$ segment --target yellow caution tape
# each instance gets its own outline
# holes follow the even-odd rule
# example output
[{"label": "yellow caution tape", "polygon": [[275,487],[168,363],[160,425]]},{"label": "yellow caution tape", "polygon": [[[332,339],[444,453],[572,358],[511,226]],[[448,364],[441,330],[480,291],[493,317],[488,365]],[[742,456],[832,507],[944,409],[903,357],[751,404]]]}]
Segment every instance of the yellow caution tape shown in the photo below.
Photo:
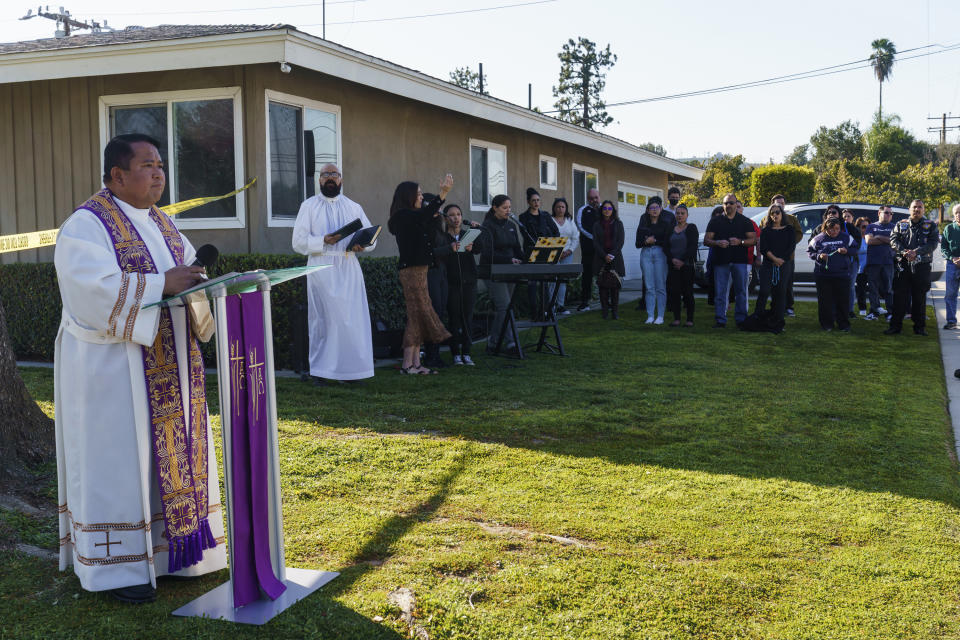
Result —
[{"label": "yellow caution tape", "polygon": [[[55,245],[58,233],[58,229],[0,236],[0,253],[34,249]],[[173,216],[196,207],[233,196],[247,189],[257,181],[255,177],[241,188],[220,196],[196,198],[171,204],[160,209],[167,215]]]},{"label": "yellow caution tape", "polygon": [[160,209],[169,216],[174,216],[191,209],[213,202],[228,198],[240,193],[253,185],[256,181],[256,176],[247,183],[247,184],[240,188],[220,196],[195,198],[170,204]]},{"label": "yellow caution tape", "polygon": [[58,229],[44,231],[19,234],[0,236],[0,253],[10,252],[38,248],[56,244]]}]

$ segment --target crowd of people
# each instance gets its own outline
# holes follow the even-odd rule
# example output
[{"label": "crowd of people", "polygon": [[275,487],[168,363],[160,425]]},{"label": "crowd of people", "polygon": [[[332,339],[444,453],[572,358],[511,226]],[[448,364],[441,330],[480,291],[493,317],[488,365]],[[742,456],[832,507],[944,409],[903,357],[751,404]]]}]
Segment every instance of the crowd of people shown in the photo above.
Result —
[{"label": "crowd of people", "polygon": [[[496,195],[481,223],[466,220],[460,205],[444,202],[454,183],[448,173],[435,195],[424,192],[415,181],[397,185],[387,226],[397,240],[399,277],[406,301],[407,321],[403,339],[402,374],[433,375],[448,364],[440,357],[441,345],[448,345],[454,365],[474,365],[471,355],[473,315],[479,281],[483,280],[494,308],[486,348],[497,349],[515,284],[491,279],[491,264],[523,263],[540,237],[565,237],[560,263],[570,263],[579,248],[582,270],[579,312],[589,308],[594,284],[598,288],[601,318],[618,320],[620,292],[626,274],[623,250],[627,236],[614,201],[601,199],[598,188],[588,189],[585,204],[573,212],[564,197],[555,198],[548,210],[536,188],[526,190],[526,209],[516,217],[510,196]],[[886,319],[888,335],[901,332],[904,318],[910,316],[915,334],[926,335],[924,308],[932,258],[940,237],[935,223],[925,219],[922,200],[910,204],[910,218],[894,225],[890,206],[880,206],[875,223],[829,204],[801,259],[813,260],[820,327],[848,332],[857,307],[865,320]],[[795,315],[793,290],[797,247],[804,235],[798,219],[786,212],[784,195],[775,195],[759,224],[746,217],[737,195],[728,192],[713,211],[702,240],[708,251],[704,270],[709,284],[708,304],[714,307],[713,328],[726,328],[730,304],[734,323],[742,329],[783,332],[786,319]],[[328,233],[356,214],[369,224],[360,207],[339,194],[342,177],[336,165],[327,166],[321,179],[321,195],[305,202],[294,231],[294,248],[311,256],[311,263],[326,263],[346,271],[331,294],[330,278],[318,273],[310,277],[329,284],[311,285],[311,374],[320,385],[329,380],[352,381],[373,375],[369,331],[364,329],[365,297],[348,295],[363,280],[353,256],[372,247],[345,247],[343,238]],[[643,291],[637,309],[646,311],[646,324],[678,326],[693,327],[695,316],[694,280],[701,235],[675,187],[668,189],[666,205],[658,196],[648,198],[633,241],[640,254]],[[945,231],[943,249],[948,261],[948,328],[956,328],[956,298],[960,283],[960,225],[955,223]],[[527,302],[532,320],[542,320],[550,302],[556,300],[552,313],[565,316],[566,283],[527,287]],[[747,303],[751,273],[756,278],[758,292],[752,312]],[[504,333],[500,346],[508,353],[516,349],[512,335]],[[481,232],[466,245],[461,240],[471,227]],[[317,212],[329,219],[311,233]]]}]

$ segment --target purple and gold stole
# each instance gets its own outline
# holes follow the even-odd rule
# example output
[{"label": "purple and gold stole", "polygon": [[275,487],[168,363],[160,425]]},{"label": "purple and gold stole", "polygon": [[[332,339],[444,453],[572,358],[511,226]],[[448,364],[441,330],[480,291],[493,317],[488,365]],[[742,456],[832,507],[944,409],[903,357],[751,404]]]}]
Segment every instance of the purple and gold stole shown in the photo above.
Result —
[{"label": "purple and gold stole", "polygon": [[[141,347],[149,411],[153,457],[159,484],[166,538],[169,544],[168,572],[172,573],[201,561],[204,550],[217,546],[208,523],[208,483],[207,416],[204,369],[198,341],[191,331],[189,314],[186,314],[189,367],[189,396],[190,426],[189,430],[184,415],[173,323],[169,308],[161,308],[158,335],[152,347]],[[158,274],[150,251],[133,224],[117,205],[108,189],[103,189],[80,206],[95,215],[107,229],[114,246],[116,258],[123,275],[119,298],[111,315],[110,330],[116,336],[116,318],[126,299],[131,273],[137,276],[136,298],[127,318],[122,337],[129,341],[146,283],[142,274]],[[176,264],[184,264],[184,247],[179,232],[166,215],[153,206],[148,215],[158,227]]]}]

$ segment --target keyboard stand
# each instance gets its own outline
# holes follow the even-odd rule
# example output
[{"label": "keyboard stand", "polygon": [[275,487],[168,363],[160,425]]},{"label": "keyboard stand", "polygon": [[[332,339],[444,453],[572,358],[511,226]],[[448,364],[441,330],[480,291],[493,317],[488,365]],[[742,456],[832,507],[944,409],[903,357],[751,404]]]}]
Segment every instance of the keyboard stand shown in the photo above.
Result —
[{"label": "keyboard stand", "polygon": [[[539,308],[536,318],[545,318],[541,321],[517,321],[514,312],[514,303],[520,286],[515,286],[508,305],[495,348],[492,355],[501,355],[500,351],[508,331],[517,347],[516,358],[525,360],[524,349],[519,340],[519,330],[531,328],[540,328],[539,340],[535,343],[528,344],[527,348],[536,347],[536,352],[543,352],[544,346],[550,353],[562,356],[566,356],[560,335],[558,322],[555,307],[560,288],[559,278],[549,281],[539,279],[541,305],[544,298],[546,284],[553,282],[555,286],[546,310]],[[547,333],[552,326],[557,344],[547,343]],[[528,286],[534,281],[527,280]],[[503,355],[511,355],[504,352]]]}]

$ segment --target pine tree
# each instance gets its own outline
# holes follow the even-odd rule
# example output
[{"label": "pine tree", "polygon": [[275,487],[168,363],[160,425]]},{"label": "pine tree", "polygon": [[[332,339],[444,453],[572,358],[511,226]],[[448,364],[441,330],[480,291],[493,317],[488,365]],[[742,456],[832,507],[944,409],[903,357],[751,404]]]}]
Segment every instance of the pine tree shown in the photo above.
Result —
[{"label": "pine tree", "polygon": [[553,94],[557,99],[554,105],[559,112],[559,118],[588,129],[593,129],[595,125],[606,126],[614,120],[606,111],[606,105],[600,96],[605,86],[605,70],[611,68],[617,60],[617,56],[611,52],[608,44],[604,50],[598,50],[595,43],[581,36],[576,42],[571,38],[558,55],[561,61],[559,85],[553,87]]}]

